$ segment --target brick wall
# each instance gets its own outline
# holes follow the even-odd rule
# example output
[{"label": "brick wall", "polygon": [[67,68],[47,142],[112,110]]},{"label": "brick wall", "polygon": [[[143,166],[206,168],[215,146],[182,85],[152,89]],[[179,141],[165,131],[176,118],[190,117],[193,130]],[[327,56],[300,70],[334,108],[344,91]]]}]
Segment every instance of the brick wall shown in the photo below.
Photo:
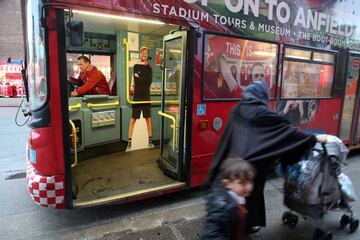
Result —
[{"label": "brick wall", "polygon": [[0,0],[0,60],[5,60],[10,56],[13,60],[24,59],[23,46],[23,36],[21,12],[20,1],[22,0]]}]

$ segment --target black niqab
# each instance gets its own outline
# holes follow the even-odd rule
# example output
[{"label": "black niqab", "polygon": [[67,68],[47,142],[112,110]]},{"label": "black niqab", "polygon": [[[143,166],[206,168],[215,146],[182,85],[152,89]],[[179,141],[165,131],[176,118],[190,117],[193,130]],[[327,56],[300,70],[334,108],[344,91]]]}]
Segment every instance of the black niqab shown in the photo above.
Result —
[{"label": "black niqab", "polygon": [[243,98],[241,99],[251,99],[260,103],[267,105],[269,100],[269,92],[268,87],[264,81],[257,81],[247,87],[243,93],[241,97]]},{"label": "black niqab", "polygon": [[[299,160],[304,153],[316,143],[316,139],[314,135],[304,133],[291,126],[289,122],[284,117],[269,109],[268,104],[269,94],[267,85],[262,81],[258,81],[246,88],[241,97],[239,104],[233,109],[226,127],[217,148],[205,187],[209,189],[216,180],[221,163],[228,157],[237,157],[251,162],[255,167],[258,173],[253,193],[251,197],[251,204],[248,217],[251,225],[265,225],[265,208],[263,200],[263,188],[265,183],[267,171],[279,159],[285,164],[293,163]],[[257,209],[255,214],[252,208]]]}]

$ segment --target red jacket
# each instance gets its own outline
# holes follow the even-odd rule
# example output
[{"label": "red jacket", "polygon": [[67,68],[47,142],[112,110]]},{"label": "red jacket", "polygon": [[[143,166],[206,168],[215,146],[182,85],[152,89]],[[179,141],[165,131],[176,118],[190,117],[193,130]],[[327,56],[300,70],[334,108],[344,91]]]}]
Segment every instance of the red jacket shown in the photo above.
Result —
[{"label": "red jacket", "polygon": [[83,86],[79,88],[76,89],[77,94],[80,96],[86,94],[92,95],[105,94],[110,95],[110,90],[107,82],[105,77],[102,72],[95,67],[96,66],[89,65],[85,70],[81,72],[78,78],[79,79],[72,78],[72,81],[79,82],[77,83],[83,84]]}]

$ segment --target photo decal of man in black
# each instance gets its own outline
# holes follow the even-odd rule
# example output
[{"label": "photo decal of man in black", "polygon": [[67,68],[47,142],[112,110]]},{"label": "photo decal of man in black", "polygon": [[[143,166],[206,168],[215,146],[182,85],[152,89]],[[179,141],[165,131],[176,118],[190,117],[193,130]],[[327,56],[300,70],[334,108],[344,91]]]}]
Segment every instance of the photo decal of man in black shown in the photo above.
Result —
[{"label": "photo decal of man in black", "polygon": [[[134,65],[133,70],[134,86],[134,90],[133,101],[150,101],[150,88],[152,81],[152,69],[148,61],[149,55],[149,49],[146,47],[142,47],[140,50],[140,63]],[[148,147],[154,147],[152,140],[152,134],[151,111],[151,103],[141,103],[139,104],[133,104],[132,109],[132,114],[129,127],[129,138],[127,147],[126,151],[131,151],[134,128],[136,121],[141,117],[141,111],[146,122],[148,135]]]}]

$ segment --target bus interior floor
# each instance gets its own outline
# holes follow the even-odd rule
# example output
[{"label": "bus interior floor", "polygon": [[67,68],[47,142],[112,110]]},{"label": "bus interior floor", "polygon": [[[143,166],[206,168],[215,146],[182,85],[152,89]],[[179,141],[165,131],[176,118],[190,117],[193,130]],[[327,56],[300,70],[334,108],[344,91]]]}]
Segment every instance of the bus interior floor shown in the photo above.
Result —
[{"label": "bus interior floor", "polygon": [[125,194],[157,187],[178,182],[166,176],[158,166],[156,162],[160,155],[160,149],[158,148],[149,149],[137,150],[129,152],[121,152],[94,158],[80,163],[72,168],[73,180],[73,185],[76,186],[76,202],[82,202],[89,201],[118,195]]}]

